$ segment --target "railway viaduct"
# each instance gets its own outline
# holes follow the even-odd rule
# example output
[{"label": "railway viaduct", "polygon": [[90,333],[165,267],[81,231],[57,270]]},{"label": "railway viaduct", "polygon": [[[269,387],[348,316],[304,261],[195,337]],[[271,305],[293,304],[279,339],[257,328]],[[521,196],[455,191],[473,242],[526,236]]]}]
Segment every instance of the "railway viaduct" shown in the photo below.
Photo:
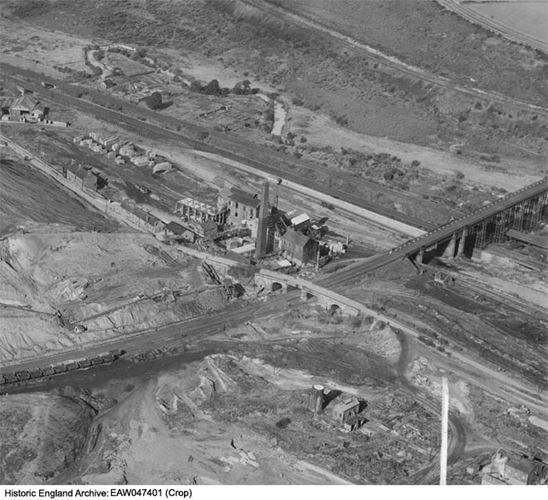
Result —
[{"label": "railway viaduct", "polygon": [[451,259],[464,254],[469,255],[476,249],[481,250],[491,243],[503,241],[509,229],[528,232],[537,229],[545,216],[548,203],[548,178],[546,177],[536,182],[510,194],[501,199],[440,227],[426,234],[409,241],[402,246],[409,249],[406,256],[414,256],[418,264],[423,264],[426,252],[438,249],[440,245],[444,245],[444,256]]},{"label": "railway viaduct", "polygon": [[529,231],[536,229],[547,215],[548,201],[548,176],[527,186],[475,211],[410,240],[400,246],[366,261],[352,264],[341,270],[312,281],[285,274],[262,269],[254,275],[256,284],[270,292],[279,290],[286,291],[293,289],[301,289],[301,298],[306,300],[315,297],[319,303],[328,309],[338,309],[348,314],[366,313],[372,316],[372,311],[361,304],[345,296],[344,291],[347,284],[370,272],[397,261],[407,258],[411,259],[418,267],[433,257],[442,255],[450,259],[463,255],[470,255],[477,249],[483,249],[490,243],[504,240],[508,230]]},{"label": "railway viaduct", "polygon": [[358,302],[346,296],[307,280],[294,276],[268,270],[262,269],[255,274],[254,278],[256,285],[268,292],[274,292],[279,291],[286,292],[298,289],[301,291],[301,299],[305,301],[315,298],[319,304],[332,311],[339,310],[345,314],[352,315],[356,315],[362,312],[369,314],[373,312]]},{"label": "railway viaduct", "polygon": [[441,226],[429,232],[410,240],[386,253],[377,256],[364,262],[358,262],[350,265],[339,271],[318,279],[316,283],[323,287],[335,290],[366,274],[396,261],[408,258],[419,266],[435,256],[443,255],[450,259],[463,255],[471,256],[475,250],[481,250],[491,243],[504,240],[508,230],[531,231],[538,228],[542,220],[548,216],[548,176],[540,180],[508,195],[503,198]]}]

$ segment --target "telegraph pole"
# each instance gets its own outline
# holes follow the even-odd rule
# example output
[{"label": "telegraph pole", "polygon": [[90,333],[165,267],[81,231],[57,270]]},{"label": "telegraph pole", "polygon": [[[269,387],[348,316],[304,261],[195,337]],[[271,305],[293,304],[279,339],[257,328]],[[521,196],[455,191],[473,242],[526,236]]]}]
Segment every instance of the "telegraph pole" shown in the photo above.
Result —
[{"label": "telegraph pole", "polygon": [[440,460],[440,485],[446,485],[447,471],[447,460],[448,438],[448,417],[449,397],[447,377],[443,375],[442,380],[442,400],[441,423],[441,437]]}]

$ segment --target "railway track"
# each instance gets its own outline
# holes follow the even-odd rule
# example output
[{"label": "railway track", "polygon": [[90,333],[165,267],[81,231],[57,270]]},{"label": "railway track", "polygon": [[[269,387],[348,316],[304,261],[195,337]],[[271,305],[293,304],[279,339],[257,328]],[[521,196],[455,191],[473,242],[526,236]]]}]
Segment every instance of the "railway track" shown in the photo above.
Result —
[{"label": "railway track", "polygon": [[[315,173],[320,172],[325,175],[332,175],[333,171],[317,162],[292,160],[285,155],[267,148],[252,144],[236,136],[227,133],[221,134],[193,124],[137,106],[126,101],[81,87],[50,79],[56,86],[55,90],[44,89],[39,83],[40,75],[29,70],[19,68],[0,62],[0,69],[6,77],[31,90],[46,100],[64,106],[68,106],[104,121],[122,127],[131,132],[157,140],[170,140],[206,155],[213,155],[231,162],[235,162],[253,169],[256,176],[287,179],[290,188],[298,191],[301,185],[308,195],[311,190],[316,192],[318,200],[328,197],[331,204],[364,218],[364,211],[369,211],[372,221],[382,219],[382,224],[390,229],[402,232],[402,225],[410,226],[408,234],[414,234],[418,228],[429,230],[433,228],[433,224],[372,202],[366,201],[359,195],[348,193],[340,189],[326,187],[325,183],[312,180]],[[145,116],[149,121],[143,121],[124,112],[116,111],[82,98],[72,97],[76,90],[88,94],[91,98],[106,99],[115,102],[133,114]],[[363,185],[375,192],[381,192],[387,195],[397,195],[407,200],[416,202],[417,198],[407,193],[396,191],[371,181],[363,181]],[[204,132],[215,137],[216,146],[194,138]],[[310,177],[294,173],[295,167],[310,173]],[[352,205],[360,210],[353,210]]]},{"label": "railway track", "polygon": [[393,69],[406,76],[419,79],[425,82],[477,99],[486,100],[518,110],[541,114],[548,117],[548,108],[540,106],[496,92],[453,83],[450,79],[430,73],[418,67],[406,63],[392,56],[386,54],[374,48],[332,28],[313,18],[280,6],[276,6],[264,0],[241,0],[243,3],[267,13],[275,17],[282,18],[291,23],[321,32],[354,48],[360,49],[369,57]]}]

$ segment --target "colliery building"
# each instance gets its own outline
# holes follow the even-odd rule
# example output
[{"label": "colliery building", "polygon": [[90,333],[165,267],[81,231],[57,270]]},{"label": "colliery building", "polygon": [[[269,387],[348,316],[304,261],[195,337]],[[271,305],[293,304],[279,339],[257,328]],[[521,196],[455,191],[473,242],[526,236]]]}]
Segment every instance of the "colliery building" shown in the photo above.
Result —
[{"label": "colliery building", "polygon": [[200,223],[204,222],[213,221],[220,225],[226,224],[227,216],[227,209],[223,207],[218,208],[188,197],[185,197],[177,202],[175,208],[174,212],[186,220],[193,220]]},{"label": "colliery building", "polygon": [[286,232],[279,237],[279,248],[289,259],[299,265],[303,265],[314,260],[318,249],[318,244],[315,240],[304,234],[289,228]]},{"label": "colliery building", "polygon": [[228,212],[228,216],[227,220],[230,224],[237,225],[242,225],[256,226],[256,222],[259,216],[261,201],[257,194],[252,194],[236,188],[232,188],[229,193],[223,196]]}]

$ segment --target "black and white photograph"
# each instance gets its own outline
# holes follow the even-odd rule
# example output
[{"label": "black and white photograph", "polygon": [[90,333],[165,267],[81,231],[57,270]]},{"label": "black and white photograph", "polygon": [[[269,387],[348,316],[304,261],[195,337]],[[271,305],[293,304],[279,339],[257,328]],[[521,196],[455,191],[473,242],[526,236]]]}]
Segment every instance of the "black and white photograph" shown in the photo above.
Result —
[{"label": "black and white photograph", "polygon": [[197,500],[224,498],[371,498],[511,497],[504,485],[532,486],[520,494],[541,498],[548,471],[548,0],[0,0],[0,499],[83,497]]}]

